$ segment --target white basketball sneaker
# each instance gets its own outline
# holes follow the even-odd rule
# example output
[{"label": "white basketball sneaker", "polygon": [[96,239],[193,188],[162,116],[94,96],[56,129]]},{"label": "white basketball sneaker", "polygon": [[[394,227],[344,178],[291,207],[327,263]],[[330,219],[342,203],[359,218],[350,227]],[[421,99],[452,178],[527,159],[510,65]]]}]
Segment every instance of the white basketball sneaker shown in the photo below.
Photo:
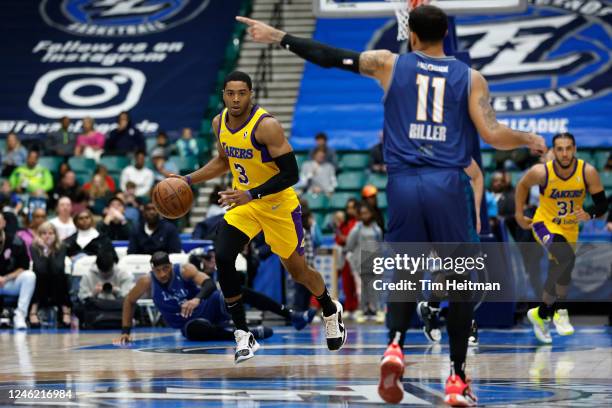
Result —
[{"label": "white basketball sneaker", "polygon": [[558,309],[554,314],[553,318],[553,322],[556,330],[559,335],[564,336],[572,335],[574,333],[574,329],[569,320],[569,317],[567,309]]},{"label": "white basketball sneaker", "polygon": [[235,355],[235,364],[240,363],[254,357],[254,354],[260,347],[259,343],[255,340],[254,335],[250,332],[246,332],[242,330],[235,330],[234,334],[237,345]]}]

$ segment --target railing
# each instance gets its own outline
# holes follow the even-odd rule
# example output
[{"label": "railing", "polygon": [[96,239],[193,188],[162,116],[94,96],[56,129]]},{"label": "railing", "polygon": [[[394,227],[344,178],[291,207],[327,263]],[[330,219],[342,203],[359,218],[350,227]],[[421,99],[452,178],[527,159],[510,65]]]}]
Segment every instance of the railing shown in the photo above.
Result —
[{"label": "railing", "polygon": [[[275,45],[271,44],[261,50],[256,69],[254,83],[254,89],[256,97],[268,98],[268,90],[267,83],[273,79],[273,67],[272,58],[274,46]],[[291,2],[291,0],[278,0],[274,5],[272,15],[269,24],[278,29],[282,29],[284,22],[282,12],[283,11],[282,6]]]}]

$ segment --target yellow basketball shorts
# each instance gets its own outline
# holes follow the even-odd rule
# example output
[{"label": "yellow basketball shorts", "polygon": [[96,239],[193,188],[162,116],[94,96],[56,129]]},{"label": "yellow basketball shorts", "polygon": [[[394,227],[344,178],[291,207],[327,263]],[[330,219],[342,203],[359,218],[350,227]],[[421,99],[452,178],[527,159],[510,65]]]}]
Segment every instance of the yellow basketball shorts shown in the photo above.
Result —
[{"label": "yellow basketball shorts", "polygon": [[287,200],[266,197],[262,199],[253,200],[246,204],[232,208],[223,216],[227,223],[238,229],[252,239],[263,230],[266,243],[271,246],[272,252],[286,260],[295,250],[302,256],[304,252],[304,248],[301,206],[296,198]]}]

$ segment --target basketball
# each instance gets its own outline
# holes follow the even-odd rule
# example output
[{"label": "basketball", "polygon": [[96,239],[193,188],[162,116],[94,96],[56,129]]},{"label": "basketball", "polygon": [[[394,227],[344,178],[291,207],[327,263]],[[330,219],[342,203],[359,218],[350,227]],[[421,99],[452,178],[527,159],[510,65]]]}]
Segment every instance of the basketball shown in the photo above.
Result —
[{"label": "basketball", "polygon": [[152,201],[155,206],[157,211],[164,217],[170,219],[176,219],[182,217],[190,211],[193,201],[193,194],[191,188],[183,179],[177,178],[167,178],[157,184],[154,188],[152,194]]}]

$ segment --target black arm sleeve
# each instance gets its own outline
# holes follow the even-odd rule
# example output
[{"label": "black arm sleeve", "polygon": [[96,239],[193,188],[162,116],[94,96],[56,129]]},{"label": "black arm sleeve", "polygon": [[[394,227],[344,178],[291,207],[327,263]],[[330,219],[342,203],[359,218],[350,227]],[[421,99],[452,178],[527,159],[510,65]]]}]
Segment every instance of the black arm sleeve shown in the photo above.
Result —
[{"label": "black arm sleeve", "polygon": [[350,50],[342,49],[329,46],[310,39],[301,38],[286,34],[282,39],[280,43],[282,47],[294,53],[304,59],[325,68],[338,68],[350,71],[356,73],[360,73],[359,68],[359,61],[360,53]]},{"label": "black arm sleeve", "polygon": [[605,214],[608,209],[608,203],[604,189],[602,191],[591,196],[593,197],[594,207],[588,212],[591,216],[591,218],[597,218]]},{"label": "black arm sleeve", "polygon": [[248,191],[253,199],[261,198],[268,195],[280,192],[296,184],[299,178],[298,167],[294,152],[292,151],[273,159],[279,169],[279,173],[275,175],[263,184]]},{"label": "black arm sleeve", "polygon": [[203,282],[200,292],[196,295],[196,298],[203,299],[204,299],[208,298],[211,294],[217,290],[217,288],[213,280],[214,279],[208,279]]}]

